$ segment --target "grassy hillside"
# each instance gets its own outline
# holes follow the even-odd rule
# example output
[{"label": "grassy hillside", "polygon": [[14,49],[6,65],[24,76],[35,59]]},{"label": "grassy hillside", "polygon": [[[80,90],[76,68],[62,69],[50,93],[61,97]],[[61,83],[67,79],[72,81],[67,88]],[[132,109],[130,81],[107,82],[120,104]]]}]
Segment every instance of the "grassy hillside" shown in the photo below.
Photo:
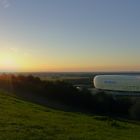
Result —
[{"label": "grassy hillside", "polygon": [[122,122],[110,119],[106,117],[85,115],[78,113],[73,113],[60,111],[51,109],[27,102],[11,97],[1,92],[0,93],[0,140],[29,140],[27,139],[34,140],[89,140],[140,140],[140,125],[135,124],[126,122]]}]

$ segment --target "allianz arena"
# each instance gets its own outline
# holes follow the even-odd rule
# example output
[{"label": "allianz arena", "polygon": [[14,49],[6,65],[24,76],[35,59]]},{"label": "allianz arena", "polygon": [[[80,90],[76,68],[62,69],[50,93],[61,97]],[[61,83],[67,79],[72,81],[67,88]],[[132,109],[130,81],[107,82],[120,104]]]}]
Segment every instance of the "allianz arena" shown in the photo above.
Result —
[{"label": "allianz arena", "polygon": [[99,75],[95,76],[94,80],[93,80],[95,88],[101,90],[108,91],[117,92],[119,94],[127,93],[132,95],[140,95],[140,76],[122,75]]}]

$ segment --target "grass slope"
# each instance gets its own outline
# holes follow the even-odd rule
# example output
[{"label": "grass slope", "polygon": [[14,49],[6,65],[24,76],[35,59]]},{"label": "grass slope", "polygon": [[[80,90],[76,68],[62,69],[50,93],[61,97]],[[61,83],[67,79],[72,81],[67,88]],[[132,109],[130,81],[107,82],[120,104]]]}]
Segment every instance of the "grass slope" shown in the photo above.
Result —
[{"label": "grass slope", "polygon": [[91,116],[78,113],[73,113],[60,111],[51,109],[27,102],[11,97],[1,92],[0,93],[0,140],[140,140],[140,125],[132,124],[134,123],[122,122],[108,119],[107,117],[95,116]]}]

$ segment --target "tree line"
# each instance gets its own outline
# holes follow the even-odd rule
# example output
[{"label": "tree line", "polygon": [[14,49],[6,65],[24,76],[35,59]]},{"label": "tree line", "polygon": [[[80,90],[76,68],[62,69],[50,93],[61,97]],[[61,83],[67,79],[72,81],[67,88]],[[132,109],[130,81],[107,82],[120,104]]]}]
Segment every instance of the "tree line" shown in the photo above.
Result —
[{"label": "tree line", "polygon": [[102,91],[97,94],[93,95],[86,88],[80,91],[70,83],[63,81],[41,81],[39,77],[35,77],[31,75],[26,76],[22,75],[2,74],[0,76],[0,88],[10,92],[15,92],[20,94],[21,92],[30,94],[31,93],[39,94],[39,95],[44,97],[45,98],[57,101],[63,104],[69,105],[70,106],[74,108],[77,108],[85,110],[92,113],[97,113],[102,115],[106,115],[124,117],[140,120],[140,103],[139,101],[135,102],[130,99],[132,98],[123,97],[116,99],[114,99],[112,95],[106,94]]}]

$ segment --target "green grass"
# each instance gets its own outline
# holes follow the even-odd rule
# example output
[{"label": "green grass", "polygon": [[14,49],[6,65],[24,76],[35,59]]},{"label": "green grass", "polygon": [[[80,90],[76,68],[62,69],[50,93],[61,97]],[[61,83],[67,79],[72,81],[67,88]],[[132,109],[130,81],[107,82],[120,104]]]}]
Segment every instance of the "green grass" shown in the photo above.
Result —
[{"label": "green grass", "polygon": [[1,92],[0,93],[0,140],[140,140],[140,126],[132,123],[116,121],[117,120],[111,120],[106,117],[98,116],[93,116],[76,113],[65,112],[51,109],[27,102],[9,96]]}]

